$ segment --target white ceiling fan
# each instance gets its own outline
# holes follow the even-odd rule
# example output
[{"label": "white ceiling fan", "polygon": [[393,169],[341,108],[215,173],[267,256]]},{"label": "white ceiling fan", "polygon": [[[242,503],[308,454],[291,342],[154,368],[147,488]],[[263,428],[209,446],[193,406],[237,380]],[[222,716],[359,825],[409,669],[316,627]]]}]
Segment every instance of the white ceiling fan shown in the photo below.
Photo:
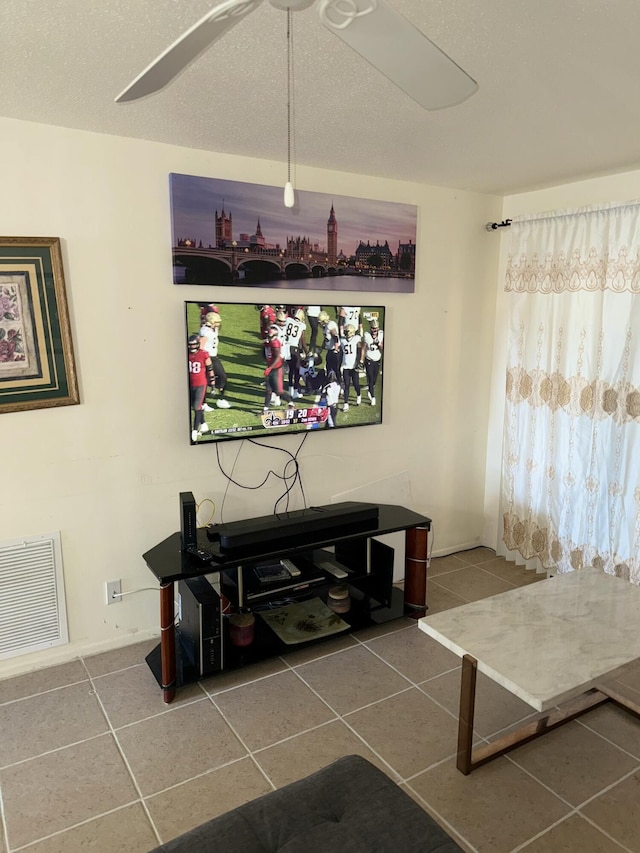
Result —
[{"label": "white ceiling fan", "polygon": [[[421,106],[430,111],[459,104],[475,93],[478,87],[476,82],[419,30],[383,0],[317,0],[318,12],[321,22]],[[134,79],[132,83],[117,96],[116,102],[132,101],[161,90],[202,53],[261,4],[262,0],[223,0],[182,35]],[[298,11],[310,7],[315,0],[269,0],[272,6],[283,11]]]},{"label": "white ceiling fan", "polygon": [[[383,0],[317,0],[319,17],[322,23],[426,110],[434,110],[458,104],[470,97],[478,88],[477,83],[420,31]],[[207,49],[241,20],[260,5],[263,0],[223,0],[181,36],[137,76],[127,88],[116,97],[116,102],[133,101],[161,90]],[[296,203],[291,178],[291,130],[292,56],[291,13],[308,8],[315,0],[269,0],[272,6],[287,13],[288,85],[287,115],[288,121],[288,174],[284,189],[284,205],[290,209]]]}]

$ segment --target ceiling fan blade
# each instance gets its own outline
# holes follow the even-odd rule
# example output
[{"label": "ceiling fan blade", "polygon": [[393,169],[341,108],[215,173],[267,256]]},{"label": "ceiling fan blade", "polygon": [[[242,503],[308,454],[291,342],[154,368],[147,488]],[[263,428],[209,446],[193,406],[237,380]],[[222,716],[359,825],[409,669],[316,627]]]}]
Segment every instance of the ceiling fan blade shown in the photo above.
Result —
[{"label": "ceiling fan blade", "polygon": [[429,111],[460,104],[478,90],[478,84],[437,46],[404,17],[393,9],[383,0],[320,0],[319,14],[322,22],[327,27],[421,106]]},{"label": "ceiling fan blade", "polygon": [[245,16],[256,9],[263,0],[224,0],[204,16],[199,21],[183,34],[133,80],[115,99],[117,103],[132,101],[158,91],[170,82],[204,51],[234,26]]}]

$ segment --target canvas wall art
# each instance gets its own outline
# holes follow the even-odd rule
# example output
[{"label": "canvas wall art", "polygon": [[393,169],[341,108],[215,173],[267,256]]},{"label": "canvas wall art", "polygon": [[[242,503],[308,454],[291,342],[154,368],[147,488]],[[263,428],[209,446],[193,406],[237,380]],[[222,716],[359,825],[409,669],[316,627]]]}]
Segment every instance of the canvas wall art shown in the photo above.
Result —
[{"label": "canvas wall art", "polygon": [[415,288],[417,207],[412,205],[297,190],[295,208],[284,208],[282,188],[227,180],[178,174],[170,174],[173,271],[173,284],[222,285],[248,287],[264,286],[297,289],[413,293]]}]

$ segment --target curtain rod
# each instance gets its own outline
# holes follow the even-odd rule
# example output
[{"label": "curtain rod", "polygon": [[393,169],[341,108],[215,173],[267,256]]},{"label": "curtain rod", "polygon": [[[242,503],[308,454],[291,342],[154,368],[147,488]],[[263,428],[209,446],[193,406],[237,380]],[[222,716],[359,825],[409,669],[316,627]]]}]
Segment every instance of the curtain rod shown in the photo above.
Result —
[{"label": "curtain rod", "polygon": [[[614,202],[585,206],[575,209],[551,211],[517,217],[517,222],[539,222],[574,216],[600,213],[605,212],[612,212],[640,206],[640,199],[623,202]],[[511,226],[513,219],[506,219],[501,222],[489,222],[485,225],[486,231],[493,231],[503,227]]]},{"label": "curtain rod", "polygon": [[485,227],[487,231],[491,231],[499,228],[511,226],[512,220],[510,219],[506,219],[499,223],[495,222],[491,222],[487,223]]}]

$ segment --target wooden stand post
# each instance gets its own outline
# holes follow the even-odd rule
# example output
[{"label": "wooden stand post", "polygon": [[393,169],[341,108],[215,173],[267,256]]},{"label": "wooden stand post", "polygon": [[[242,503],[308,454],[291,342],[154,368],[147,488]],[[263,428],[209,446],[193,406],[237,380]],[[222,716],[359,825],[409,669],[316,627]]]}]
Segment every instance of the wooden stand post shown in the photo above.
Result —
[{"label": "wooden stand post", "polygon": [[175,697],[176,683],[175,625],[174,604],[174,583],[170,582],[160,584],[160,616],[161,638],[161,675],[164,703],[171,703]]},{"label": "wooden stand post", "polygon": [[419,618],[425,615],[427,609],[426,602],[428,543],[429,525],[422,525],[405,530],[405,572],[404,595],[405,607],[409,609],[409,615],[413,618]]}]

